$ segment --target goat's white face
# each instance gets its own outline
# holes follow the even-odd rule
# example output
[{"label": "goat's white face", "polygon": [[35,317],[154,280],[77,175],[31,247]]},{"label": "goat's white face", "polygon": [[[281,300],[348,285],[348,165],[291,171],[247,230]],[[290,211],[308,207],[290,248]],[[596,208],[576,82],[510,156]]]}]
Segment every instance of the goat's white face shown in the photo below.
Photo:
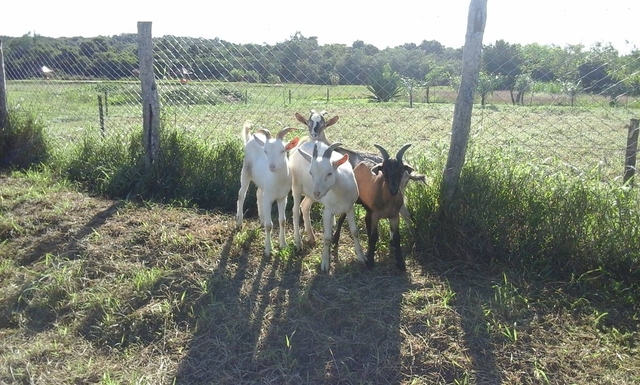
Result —
[{"label": "goat's white face", "polygon": [[256,142],[262,145],[268,166],[271,172],[275,172],[282,169],[287,166],[286,159],[286,148],[282,140],[272,138],[265,141],[262,141],[259,137],[254,135]]},{"label": "goat's white face", "polygon": [[324,119],[322,115],[312,110],[312,113],[308,122],[309,131],[309,135],[311,139],[316,139],[319,137],[321,130],[325,127],[325,123]]},{"label": "goat's white face", "polygon": [[[317,145],[314,145],[314,150],[313,155],[310,155],[301,149],[298,150],[301,155],[308,161],[310,162],[309,171],[313,184],[313,198],[320,201],[328,192],[335,185],[339,166],[348,161],[348,155],[336,156],[333,160],[331,159],[333,154],[331,148],[327,149],[323,155],[318,156]],[[331,147],[340,145],[340,143],[336,143]]]},{"label": "goat's white face", "polygon": [[322,199],[335,184],[336,180],[337,165],[335,168],[329,159],[321,156],[312,159],[309,169],[310,174],[313,181],[313,198],[317,200]]}]

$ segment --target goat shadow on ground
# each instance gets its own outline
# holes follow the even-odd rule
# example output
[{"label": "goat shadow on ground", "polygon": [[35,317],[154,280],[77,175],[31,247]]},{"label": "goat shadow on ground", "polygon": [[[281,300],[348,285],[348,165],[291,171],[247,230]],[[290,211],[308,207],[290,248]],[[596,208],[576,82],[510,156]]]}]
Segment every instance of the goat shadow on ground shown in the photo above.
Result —
[{"label": "goat shadow on ground", "polygon": [[309,271],[309,262],[304,263],[312,249],[304,249],[295,255],[277,253],[267,258],[250,258],[251,246],[264,232],[254,231],[253,236],[228,255],[222,255],[208,282],[208,293],[200,302],[196,331],[176,374],[176,384],[203,384],[284,383],[297,384],[320,383],[400,383],[400,307],[403,293],[409,285],[406,276],[401,274],[380,275],[380,271],[364,271],[364,267],[355,260],[333,260],[331,274],[321,274],[317,265]]}]

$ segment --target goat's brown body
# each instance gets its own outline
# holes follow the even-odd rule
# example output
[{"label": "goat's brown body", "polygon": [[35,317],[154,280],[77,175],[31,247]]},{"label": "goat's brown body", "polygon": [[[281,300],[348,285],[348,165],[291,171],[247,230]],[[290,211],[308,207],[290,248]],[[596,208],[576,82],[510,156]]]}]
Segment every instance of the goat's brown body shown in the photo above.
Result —
[{"label": "goat's brown body", "polygon": [[375,212],[377,219],[398,217],[400,209],[404,205],[403,194],[400,192],[394,196],[391,195],[383,174],[374,175],[371,171],[373,165],[367,162],[360,162],[354,169],[354,173],[358,186],[360,203],[367,208]]},{"label": "goat's brown body", "polygon": [[395,195],[392,195],[386,179],[383,173],[373,174],[372,169],[376,165],[368,162],[361,162],[354,169],[354,175],[358,186],[359,194],[358,202],[365,208],[366,212],[365,220],[368,238],[367,260],[366,264],[368,268],[374,268],[374,258],[377,242],[379,237],[378,230],[378,224],[380,220],[385,218],[389,220],[392,235],[390,244],[394,247],[397,266],[400,270],[405,270],[405,263],[401,251],[399,227],[399,218],[401,210],[404,208],[404,200],[402,191],[398,191]]}]

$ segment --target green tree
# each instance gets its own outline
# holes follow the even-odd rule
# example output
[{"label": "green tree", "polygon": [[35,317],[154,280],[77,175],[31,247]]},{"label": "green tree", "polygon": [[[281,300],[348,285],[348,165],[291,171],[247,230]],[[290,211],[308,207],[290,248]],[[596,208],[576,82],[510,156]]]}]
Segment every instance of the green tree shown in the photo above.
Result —
[{"label": "green tree", "polygon": [[482,70],[479,75],[477,87],[478,94],[480,95],[481,102],[481,106],[485,106],[487,96],[494,91],[499,83],[499,75],[491,75]]},{"label": "green tree", "polygon": [[580,93],[581,89],[580,81],[563,80],[565,81],[561,81],[561,87],[564,93],[569,97],[570,101],[570,105],[573,107],[578,94]]},{"label": "green tree", "polygon": [[516,93],[515,100],[516,104],[524,105],[524,95],[532,89],[533,79],[527,74],[520,74],[515,78],[514,90]]},{"label": "green tree", "polygon": [[483,50],[483,67],[488,74],[501,76],[505,81],[504,87],[510,91],[511,99],[513,104],[517,103],[514,93],[514,89],[517,76],[521,74],[523,61],[519,45],[515,44],[510,44],[502,40],[497,40],[494,45],[485,46]]},{"label": "green tree", "polygon": [[629,55],[621,57],[618,61],[618,64],[612,67],[611,75],[616,84],[620,85],[619,93],[616,98],[622,94],[626,94],[634,96],[640,95],[640,49],[635,48]]},{"label": "green tree", "polygon": [[452,72],[446,67],[432,62],[431,66],[424,78],[424,84],[426,91],[426,103],[430,103],[430,91],[431,87],[444,85],[448,84],[448,81]]}]

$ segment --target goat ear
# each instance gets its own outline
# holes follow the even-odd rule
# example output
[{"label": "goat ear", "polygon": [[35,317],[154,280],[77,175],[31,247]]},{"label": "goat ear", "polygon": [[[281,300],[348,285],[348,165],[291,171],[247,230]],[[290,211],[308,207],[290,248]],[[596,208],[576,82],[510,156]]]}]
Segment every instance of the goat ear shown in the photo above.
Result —
[{"label": "goat ear", "polygon": [[294,148],[298,145],[300,137],[295,137],[287,143],[285,147],[285,150],[288,151]]},{"label": "goat ear", "polygon": [[339,120],[339,116],[335,116],[327,121],[325,125],[325,128],[327,128],[332,125],[336,123]]},{"label": "goat ear", "polygon": [[376,164],[371,170],[372,174],[378,175],[378,174],[382,169],[382,164]]},{"label": "goat ear", "polygon": [[265,142],[257,136],[258,135],[253,134],[253,137],[256,142],[261,146],[264,146]]},{"label": "goat ear", "polygon": [[298,149],[299,153],[303,156],[304,159],[311,163],[312,161],[312,157],[306,152],[301,149]]},{"label": "goat ear", "polygon": [[297,120],[305,125],[309,124],[308,123],[306,118],[305,118],[300,114],[296,112],[295,115],[295,116]]},{"label": "goat ear", "polygon": [[348,161],[349,157],[348,154],[344,154],[341,158],[333,162],[332,164],[334,168],[337,168],[344,163]]},{"label": "goat ear", "polygon": [[405,164],[404,166],[404,170],[408,172],[410,174],[414,172],[414,168],[409,165]]}]

